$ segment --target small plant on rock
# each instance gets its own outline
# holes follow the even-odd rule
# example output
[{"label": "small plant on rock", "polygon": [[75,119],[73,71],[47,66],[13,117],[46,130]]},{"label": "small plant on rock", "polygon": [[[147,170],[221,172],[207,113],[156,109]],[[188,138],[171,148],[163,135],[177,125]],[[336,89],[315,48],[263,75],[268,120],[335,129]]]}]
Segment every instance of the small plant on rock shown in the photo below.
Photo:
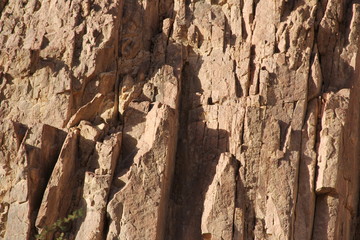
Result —
[{"label": "small plant on rock", "polygon": [[74,211],[66,217],[62,219],[57,220],[56,222],[49,226],[44,227],[44,228],[39,235],[38,233],[35,237],[35,239],[39,240],[43,240],[46,239],[47,234],[53,232],[57,231],[61,232],[59,236],[55,239],[58,240],[64,240],[64,237],[66,229],[66,225],[70,222],[79,218],[83,216],[84,212],[83,213],[83,209],[78,209]]}]

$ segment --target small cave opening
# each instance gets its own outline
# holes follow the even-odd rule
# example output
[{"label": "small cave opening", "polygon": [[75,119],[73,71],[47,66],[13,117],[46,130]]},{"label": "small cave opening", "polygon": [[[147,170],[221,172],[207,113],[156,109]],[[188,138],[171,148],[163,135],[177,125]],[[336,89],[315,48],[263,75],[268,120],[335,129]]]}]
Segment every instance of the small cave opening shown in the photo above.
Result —
[{"label": "small cave opening", "polygon": [[213,97],[209,97],[207,100],[207,104],[210,105],[214,105],[212,98]]}]

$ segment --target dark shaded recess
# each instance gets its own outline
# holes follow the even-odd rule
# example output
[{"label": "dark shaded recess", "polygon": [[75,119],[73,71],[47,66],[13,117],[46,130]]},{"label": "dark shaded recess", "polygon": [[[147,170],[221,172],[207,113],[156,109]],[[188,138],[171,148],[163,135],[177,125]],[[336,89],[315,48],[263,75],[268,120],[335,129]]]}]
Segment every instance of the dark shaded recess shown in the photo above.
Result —
[{"label": "dark shaded recess", "polygon": [[87,25],[84,25],[84,28],[79,32],[75,32],[75,46],[73,54],[73,61],[72,63],[73,67],[76,67],[80,65],[80,56],[81,56],[83,41],[82,43],[83,37],[87,31]]},{"label": "dark shaded recess", "polygon": [[0,3],[0,17],[2,13],[2,12],[7,4],[8,2],[8,0],[1,0]]},{"label": "dark shaded recess", "polygon": [[36,233],[35,226],[35,222],[40,205],[47,185],[51,175],[60,153],[62,147],[66,137],[67,133],[61,130],[56,128],[49,125],[44,124],[43,126],[41,138],[41,149],[26,144],[25,147],[26,151],[29,161],[28,165],[29,187],[30,191],[29,195],[29,199],[31,214],[30,219],[33,233]]},{"label": "dark shaded recess", "polygon": [[[353,239],[355,240],[360,239],[360,196],[359,196],[357,209],[357,213],[354,219],[354,224],[353,224],[355,227],[355,231]],[[358,195],[360,192],[360,185],[358,189]],[[360,182],[360,176],[358,181]]]},{"label": "dark shaded recess", "polygon": [[101,6],[97,4],[92,3],[91,6],[92,9],[97,12],[101,10]]},{"label": "dark shaded recess", "polygon": [[348,43],[349,32],[351,31],[350,26],[352,18],[352,4],[359,1],[347,1],[341,3],[344,4],[342,14],[343,18],[337,19],[338,27],[335,33],[328,28],[324,28],[319,24],[325,12],[326,6],[329,2],[325,1],[319,7],[317,16],[315,41],[317,42],[319,51],[319,57],[323,78],[323,92],[335,91],[345,88],[350,88],[352,84],[352,77],[354,73],[354,69],[340,57],[341,53],[337,47],[338,46],[346,46]]},{"label": "dark shaded recess", "polygon": [[[250,85],[253,85],[256,80],[257,82],[258,75],[255,76],[255,71],[256,67],[255,63],[256,51],[256,47],[255,45],[251,45],[250,50],[250,61],[249,65],[250,73]],[[258,93],[258,90],[257,91]]]},{"label": "dark shaded recess", "polygon": [[254,20],[256,15],[256,10],[257,6],[260,1],[261,0],[254,0],[253,2],[252,9],[253,7],[252,11],[253,15],[252,13],[252,20],[251,18],[250,23],[253,23]]},{"label": "dark shaded recess", "polygon": [[41,165],[41,159],[39,162],[41,151],[41,149],[27,144],[24,145],[28,163],[27,171],[28,181],[28,187],[29,191],[28,193],[29,209],[30,213],[29,216],[31,229],[30,230],[30,236],[34,236],[37,232],[36,233],[35,223],[38,211],[41,203],[42,197],[46,187],[47,182],[44,177],[44,173],[48,169],[44,169]]},{"label": "dark shaded recess", "polygon": [[197,38],[198,43],[197,41],[197,47],[200,48],[201,48],[202,45],[204,41],[204,37],[202,33],[200,31],[197,26],[195,26],[195,30],[197,34],[198,40]]},{"label": "dark shaded recess", "polygon": [[280,51],[278,47],[278,44],[275,44],[274,53],[280,53]]},{"label": "dark shaded recess", "polygon": [[236,97],[240,98],[240,97],[244,96],[241,86],[240,81],[236,73],[234,71],[235,85],[235,91]]},{"label": "dark shaded recess", "polygon": [[36,1],[34,9],[34,11],[36,11],[40,10],[41,6],[41,1],[39,0],[34,0]]},{"label": "dark shaded recess", "polygon": [[291,13],[295,8],[296,1],[297,2],[301,2],[298,4],[303,4],[302,1],[290,0],[286,1],[285,2],[281,10],[281,18],[280,18],[282,22],[285,22],[290,15]]},{"label": "dark shaded recess", "polygon": [[47,183],[50,178],[53,169],[59,156],[61,149],[66,137],[67,133],[61,130],[48,125],[44,125],[43,127],[42,138],[41,153],[40,157],[45,170],[44,173],[44,181]]},{"label": "dark shaded recess", "polygon": [[19,149],[21,142],[22,144],[23,139],[25,136],[28,129],[29,128],[25,125],[21,123],[17,122],[12,122],[14,128],[15,136],[16,134],[17,148]]},{"label": "dark shaded recess", "polygon": [[244,41],[248,36],[248,33],[246,29],[246,26],[243,15],[244,1],[245,0],[240,0],[241,16],[241,28],[242,30],[241,37]]},{"label": "dark shaded recess", "polygon": [[[180,102],[180,124],[177,148],[174,178],[170,198],[170,207],[168,233],[171,239],[201,239],[201,219],[203,211],[203,204],[206,192],[214,177],[220,154],[228,151],[228,143],[229,133],[221,129],[213,129],[207,128],[201,117],[204,112],[203,107],[197,107],[193,108],[192,99],[196,99],[196,92],[202,92],[201,82],[197,76],[202,63],[200,56],[191,56],[193,61],[186,63],[183,69],[182,76],[182,90]],[[219,140],[227,143],[221,146]],[[213,104],[211,97],[208,104]]]},{"label": "dark shaded recess", "polygon": [[40,60],[40,50],[31,50],[30,58],[31,64],[29,70],[29,75],[33,75],[36,71],[38,69],[38,65]]},{"label": "dark shaded recess", "polygon": [[285,141],[286,141],[286,137],[288,130],[288,129],[290,125],[287,123],[280,120],[278,121],[280,128],[280,149],[281,151],[284,147]]},{"label": "dark shaded recess", "polygon": [[46,48],[49,44],[50,43],[48,38],[45,36],[43,36],[43,37],[40,49],[42,50]]}]

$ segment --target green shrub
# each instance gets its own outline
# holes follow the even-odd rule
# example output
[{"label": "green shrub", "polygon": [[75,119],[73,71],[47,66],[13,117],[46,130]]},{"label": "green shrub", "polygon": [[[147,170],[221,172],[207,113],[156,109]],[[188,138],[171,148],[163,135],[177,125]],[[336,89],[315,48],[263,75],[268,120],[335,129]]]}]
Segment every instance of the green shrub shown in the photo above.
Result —
[{"label": "green shrub", "polygon": [[83,216],[84,212],[83,209],[78,209],[74,211],[66,217],[62,219],[57,220],[56,222],[49,226],[44,227],[40,234],[37,234],[34,239],[41,240],[45,239],[48,233],[52,232],[57,231],[61,232],[60,236],[57,237],[56,240],[64,240],[64,233],[66,230],[66,224]]}]

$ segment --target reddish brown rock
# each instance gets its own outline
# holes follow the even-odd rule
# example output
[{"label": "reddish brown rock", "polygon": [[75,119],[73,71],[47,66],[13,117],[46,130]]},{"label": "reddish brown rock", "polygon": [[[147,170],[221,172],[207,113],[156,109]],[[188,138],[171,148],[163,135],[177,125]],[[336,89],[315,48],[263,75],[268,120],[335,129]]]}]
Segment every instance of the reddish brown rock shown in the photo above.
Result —
[{"label": "reddish brown rock", "polygon": [[[70,207],[73,194],[73,190],[76,184],[73,178],[75,174],[78,163],[77,161],[78,155],[78,151],[77,147],[79,135],[79,130],[72,129],[68,134],[59,156],[46,188],[36,220],[36,226],[41,230],[48,226],[52,225],[57,220],[66,217]],[[50,232],[48,239],[52,235]]]},{"label": "reddish brown rock", "polygon": [[0,2],[0,239],[32,239],[34,235],[77,209],[83,209],[84,215],[47,235],[46,239],[53,239],[62,234],[67,239],[224,239],[228,240],[267,239],[360,239],[359,162],[359,78],[360,4],[356,1],[263,1],[205,0],[199,1],[141,0],[5,1]]}]

